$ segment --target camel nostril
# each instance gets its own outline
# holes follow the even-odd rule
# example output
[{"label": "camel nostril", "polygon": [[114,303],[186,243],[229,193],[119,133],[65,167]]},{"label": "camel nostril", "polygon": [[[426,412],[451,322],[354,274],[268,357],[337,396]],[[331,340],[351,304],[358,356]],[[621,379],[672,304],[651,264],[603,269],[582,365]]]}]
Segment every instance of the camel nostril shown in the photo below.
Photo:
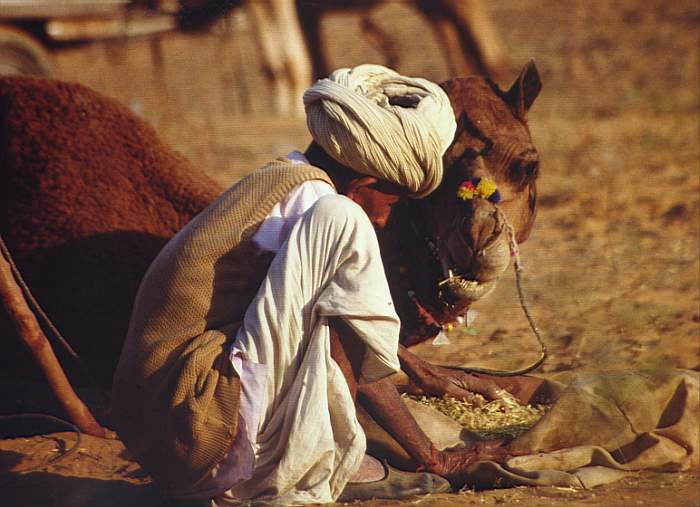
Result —
[{"label": "camel nostril", "polygon": [[484,205],[476,208],[472,216],[465,218],[462,222],[461,231],[465,241],[477,255],[482,252],[495,242],[502,235],[504,228],[500,215],[497,209],[492,204],[488,203],[488,206]]}]

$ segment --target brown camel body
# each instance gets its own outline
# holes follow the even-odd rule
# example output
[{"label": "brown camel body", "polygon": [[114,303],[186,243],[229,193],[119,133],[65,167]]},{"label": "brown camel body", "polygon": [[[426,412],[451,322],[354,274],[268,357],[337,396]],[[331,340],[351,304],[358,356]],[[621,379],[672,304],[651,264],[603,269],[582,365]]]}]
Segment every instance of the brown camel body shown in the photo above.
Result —
[{"label": "brown camel body", "polygon": [[[0,79],[0,149],[3,213],[0,217],[0,232],[38,301],[87,362],[97,367],[102,381],[108,383],[117,360],[138,281],[164,242],[223,190],[158,140],[153,130],[120,105],[77,85],[24,78]],[[454,299],[446,303],[436,287],[443,274],[436,268],[406,273],[403,257],[407,251],[424,256],[415,233],[405,233],[411,212],[421,217],[419,227],[431,233],[446,263],[469,280],[495,280],[502,273],[480,259],[491,244],[505,241],[505,234],[491,203],[458,201],[455,190],[463,180],[478,176],[491,176],[497,183],[504,199],[500,205],[521,241],[526,238],[534,218],[537,159],[526,124],[526,112],[539,91],[539,79],[533,65],[528,65],[509,92],[500,92],[488,79],[479,77],[456,79],[443,84],[451,98],[459,126],[455,140],[445,156],[445,179],[439,190],[423,201],[411,200],[399,190],[340,168],[313,145],[307,152],[312,161],[328,170],[340,189],[363,206],[377,228],[387,273],[402,323],[402,343],[414,343],[435,335],[440,325],[457,317],[469,304]],[[385,384],[359,389],[371,415],[413,460],[413,465],[455,477],[479,452],[437,453],[412,420],[396,413],[398,394],[394,385]],[[470,376],[432,367],[401,347],[401,364],[420,391],[468,397],[471,391],[491,393],[493,385]],[[3,374],[14,377],[23,373],[20,348],[7,339],[3,344]],[[352,338],[338,328],[335,335],[346,347],[335,347],[337,360],[352,365]]]},{"label": "brown camel body", "polygon": [[[0,81],[0,215],[0,233],[37,300],[87,363],[92,364],[101,381],[108,385],[117,361],[131,310],[131,303],[145,270],[163,245],[194,215],[210,203],[223,190],[178,154],[163,144],[152,129],[123,106],[78,85],[27,78],[8,78]],[[0,375],[12,378],[25,372],[27,354],[15,340],[4,340],[0,363]],[[11,328],[0,323],[5,337]]]}]

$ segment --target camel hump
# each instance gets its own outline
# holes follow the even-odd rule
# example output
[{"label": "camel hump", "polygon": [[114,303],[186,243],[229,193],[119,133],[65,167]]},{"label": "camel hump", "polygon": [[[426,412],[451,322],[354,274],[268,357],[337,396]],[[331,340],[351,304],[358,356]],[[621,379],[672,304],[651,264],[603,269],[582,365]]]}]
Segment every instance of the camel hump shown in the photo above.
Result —
[{"label": "camel hump", "polygon": [[0,81],[0,203],[0,232],[35,296],[61,331],[84,358],[118,356],[136,289],[145,271],[167,240],[217,197],[224,190],[202,171],[160,140],[152,127],[127,107],[82,85],[35,77],[2,77]]}]

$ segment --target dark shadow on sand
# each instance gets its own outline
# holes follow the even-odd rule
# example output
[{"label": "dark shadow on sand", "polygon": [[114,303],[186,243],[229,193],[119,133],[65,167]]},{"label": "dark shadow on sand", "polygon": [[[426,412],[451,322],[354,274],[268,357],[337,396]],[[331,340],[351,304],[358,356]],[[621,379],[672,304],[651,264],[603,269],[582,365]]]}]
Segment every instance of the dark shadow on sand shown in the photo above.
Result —
[{"label": "dark shadow on sand", "polygon": [[163,507],[167,506],[151,484],[136,484],[119,480],[106,480],[90,478],[67,477],[47,472],[34,472],[25,474],[6,473],[0,475],[0,490],[2,490],[2,506],[7,507],[142,507]]}]

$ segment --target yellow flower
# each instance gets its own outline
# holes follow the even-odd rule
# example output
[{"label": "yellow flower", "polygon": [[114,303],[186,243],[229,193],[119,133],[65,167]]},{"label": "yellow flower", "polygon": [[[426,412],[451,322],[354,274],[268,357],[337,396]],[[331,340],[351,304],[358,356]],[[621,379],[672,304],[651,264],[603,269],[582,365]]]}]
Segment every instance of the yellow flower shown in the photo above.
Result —
[{"label": "yellow flower", "polygon": [[480,196],[487,198],[491,196],[497,189],[495,182],[490,178],[482,178],[477,187],[477,191]]}]

